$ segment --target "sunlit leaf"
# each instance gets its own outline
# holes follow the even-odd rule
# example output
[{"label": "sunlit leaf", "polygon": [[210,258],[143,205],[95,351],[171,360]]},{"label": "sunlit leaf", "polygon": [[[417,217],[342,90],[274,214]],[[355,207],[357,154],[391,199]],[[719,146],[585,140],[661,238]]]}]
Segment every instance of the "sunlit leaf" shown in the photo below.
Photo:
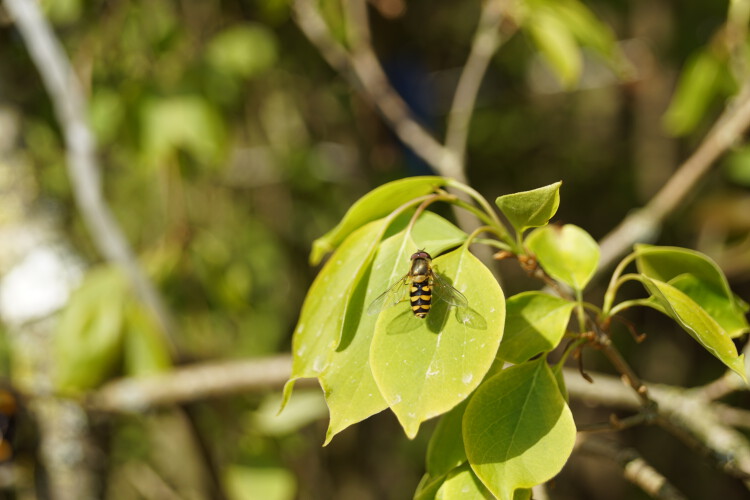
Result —
[{"label": "sunlit leaf", "polygon": [[284,389],[284,405],[291,394],[294,380],[306,377],[318,377],[327,366],[332,355],[342,338],[342,328],[349,301],[364,272],[369,266],[379,243],[389,223],[388,219],[381,219],[369,223],[350,234],[322,268],[307,293],[294,334],[292,344],[293,365],[292,374]]},{"label": "sunlit leaf", "polygon": [[600,253],[596,241],[584,230],[574,225],[569,224],[561,227],[553,226],[546,226],[533,231],[526,240],[527,246],[536,256],[543,269],[552,277],[567,284],[578,291],[583,290],[592,277],[598,265]]},{"label": "sunlit leaf", "polygon": [[450,472],[435,495],[436,500],[450,500],[493,499],[494,497],[476,476],[468,464],[464,464]]},{"label": "sunlit leaf", "polygon": [[482,384],[469,401],[463,420],[463,434],[467,455],[472,468],[488,489],[501,500],[512,500],[517,490],[530,488],[548,480],[557,474],[566,462],[572,451],[575,440],[576,430],[572,415],[560,392],[556,381],[544,357],[505,369]]},{"label": "sunlit leaf", "polygon": [[82,285],[72,296],[61,316],[55,334],[53,347],[55,352],[56,370],[56,384],[60,389],[77,391],[96,387],[115,371],[122,357],[123,325],[123,310],[127,296],[127,282],[118,269],[113,267],[102,267],[88,272]]},{"label": "sunlit leaf", "polygon": [[370,361],[374,377],[382,394],[410,438],[416,435],[421,422],[450,410],[468,396],[480,382],[491,366],[502,336],[505,312],[503,293],[491,272],[464,247],[433,260],[436,271],[449,280],[468,300],[470,309],[467,324],[458,319],[464,319],[455,308],[449,308],[445,302],[435,301],[429,315],[423,321],[414,317],[406,303],[401,307],[392,307],[381,312],[377,322],[370,353]]},{"label": "sunlit leaf", "polygon": [[571,312],[576,303],[541,292],[530,291],[521,293],[509,298],[506,303],[506,323],[504,336],[498,352],[498,357],[512,363],[521,363],[543,352],[547,352],[557,347],[565,332]]},{"label": "sunlit leaf", "polygon": [[731,290],[724,274],[714,261],[702,253],[684,248],[646,245],[636,245],[636,262],[639,272],[651,278],[668,283],[685,293],[715,319],[730,336],[736,337],[745,333],[750,329],[746,320],[747,304],[736,296]]},{"label": "sunlit leaf", "polygon": [[654,279],[643,277],[643,281],[651,295],[661,306],[667,314],[675,320],[689,334],[703,346],[706,350],[747,381],[744,364],[744,355],[738,355],[736,347],[728,333],[699,305],[683,292],[667,283]]},{"label": "sunlit leaf", "polygon": [[523,233],[526,229],[545,225],[557,211],[560,202],[559,189],[562,183],[558,182],[553,184],[529,191],[510,194],[496,198],[496,204],[513,226],[518,234]]},{"label": "sunlit leaf", "polygon": [[411,232],[403,230],[381,243],[369,274],[369,280],[363,280],[353,294],[352,303],[344,323],[341,343],[331,356],[328,366],[319,377],[325,393],[330,412],[330,420],[326,438],[326,444],[341,430],[387,408],[387,404],[383,398],[373,378],[370,366],[369,351],[378,315],[361,314],[373,300],[407,272],[410,255],[418,249],[424,249],[428,252],[437,255],[447,249],[461,244],[467,235],[443,218],[430,212],[424,212],[416,222]]},{"label": "sunlit leaf", "polygon": [[444,182],[442,178],[433,176],[424,177],[410,177],[385,184],[369,192],[352,205],[338,225],[323,236],[315,240],[310,256],[310,265],[317,265],[326,254],[338,247],[350,233],[368,222],[384,217],[400,206],[409,201],[432,192]]}]

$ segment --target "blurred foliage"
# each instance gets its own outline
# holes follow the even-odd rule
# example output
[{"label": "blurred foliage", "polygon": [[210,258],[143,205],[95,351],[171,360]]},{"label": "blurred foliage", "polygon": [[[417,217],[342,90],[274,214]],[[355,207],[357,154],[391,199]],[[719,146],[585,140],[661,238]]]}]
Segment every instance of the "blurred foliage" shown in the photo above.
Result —
[{"label": "blurred foliage", "polygon": [[[174,2],[47,0],[42,2],[88,91],[91,121],[97,135],[107,197],[142,262],[165,296],[178,321],[179,348],[187,360],[258,356],[288,349],[292,329],[314,271],[306,265],[312,241],[332,228],[353,201],[384,181],[426,171],[426,167],[403,147],[350,85],[332,71],[294,25],[287,0]],[[511,38],[493,60],[480,94],[469,140],[469,178],[488,199],[564,179],[565,204],[558,217],[585,228],[597,239],[643,200],[633,150],[641,139],[635,126],[638,110],[632,103],[649,84],[648,75],[623,84],[615,79],[590,81],[589,74],[603,63],[571,48],[607,52],[613,42],[638,36],[643,2],[592,0],[584,4],[613,31],[598,29],[577,2],[538,2],[549,4],[549,15],[538,19],[534,37]],[[199,404],[198,423],[230,498],[239,498],[263,484],[279,498],[343,498],[404,498],[420,478],[424,441],[403,443],[394,422],[378,416],[364,430],[343,432],[340,442],[318,451],[325,425],[284,433],[261,424],[267,411],[258,396]],[[440,134],[460,66],[464,65],[480,2],[380,0],[371,7],[374,43],[392,81],[423,121]],[[0,17],[0,100],[23,113],[22,147],[36,170],[44,208],[65,224],[75,245],[94,264],[100,260],[77,214],[65,171],[61,137],[49,102],[20,38],[4,13]],[[715,49],[707,46],[726,18],[726,2],[668,2],[657,2],[668,15],[656,42],[642,38],[668,79],[682,68],[703,64],[716,70]],[[155,457],[170,439],[183,444],[192,438],[165,432],[175,419],[154,416],[113,422],[104,440],[111,444],[109,497],[127,498],[130,465],[147,463],[175,485],[182,480],[166,472],[168,461]],[[689,70],[684,73],[667,124],[686,138],[664,145],[684,155],[716,115],[733,85],[702,72],[691,83]],[[115,373],[141,373],[166,364],[146,336],[125,336],[129,330],[149,331],[148,320],[127,309],[128,328],[110,329],[111,341],[124,343],[96,380]],[[703,369],[698,349],[683,354],[694,363],[664,364],[656,353],[640,358],[645,378],[668,365],[670,382],[685,383],[716,375]],[[726,177],[715,175],[705,188],[720,196],[732,187],[736,197],[747,199],[747,151],[741,150],[727,161]],[[689,246],[703,227],[683,216],[663,235],[664,243]],[[682,491],[701,491],[700,484],[716,484],[717,473],[703,470],[678,476]],[[345,36],[339,2],[324,0],[321,8],[340,40]],[[626,498],[634,490],[617,483],[606,498]],[[737,241],[737,229],[749,225],[746,211],[727,232]],[[736,273],[747,292],[750,258]],[[726,241],[710,239],[720,264]],[[144,368],[142,354],[127,358],[126,352],[145,352],[154,357]],[[523,276],[506,276],[509,295]],[[535,72],[540,47],[548,71]],[[571,499],[594,495],[593,488],[569,494]],[[646,324],[653,330],[664,324],[646,314]],[[81,361],[69,345],[70,361]],[[666,111],[669,96],[656,104]],[[731,490],[732,484],[705,493]],[[178,451],[182,463],[191,454]]]}]

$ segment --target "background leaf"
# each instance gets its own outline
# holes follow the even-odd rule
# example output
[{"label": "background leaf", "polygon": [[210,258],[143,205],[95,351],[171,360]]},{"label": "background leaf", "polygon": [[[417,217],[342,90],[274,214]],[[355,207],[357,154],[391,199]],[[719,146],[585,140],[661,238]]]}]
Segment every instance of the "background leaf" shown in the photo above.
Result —
[{"label": "background leaf", "polygon": [[521,363],[543,352],[550,351],[558,345],[564,334],[568,324],[570,314],[576,303],[541,292],[531,291],[521,293],[509,298],[506,303],[506,323],[504,336],[498,352],[498,357],[512,363]]},{"label": "background leaf", "polygon": [[505,369],[480,386],[469,402],[464,416],[463,432],[467,455],[472,468],[488,489],[501,500],[511,500],[517,490],[528,488],[548,480],[558,473],[569,457],[575,441],[576,429],[571,412],[562,396],[552,373],[544,357],[533,361]]},{"label": "background leaf", "polygon": [[559,191],[562,181],[533,190],[510,194],[501,196],[496,199],[496,204],[511,223],[520,236],[526,229],[545,225],[554,215],[558,209],[560,200]]},{"label": "background leaf", "polygon": [[536,256],[543,269],[553,278],[567,284],[576,290],[582,291],[590,280],[596,270],[599,259],[599,248],[596,242],[587,232],[575,225],[568,224],[561,227],[551,226],[542,227],[533,231],[526,240],[526,245]]},{"label": "background leaf", "polygon": [[119,364],[122,354],[123,328],[123,310],[127,296],[127,283],[118,268],[113,267],[101,267],[88,272],[80,288],[75,291],[61,316],[55,333],[54,344],[56,367],[56,384],[60,389],[76,391],[93,388],[102,383],[106,378],[114,373]]},{"label": "background leaf", "polygon": [[504,294],[490,271],[464,247],[433,260],[434,267],[441,275],[452,281],[454,286],[465,295],[473,311],[485,321],[484,329],[476,329],[459,322],[453,309],[447,309],[445,302],[435,302],[428,318],[419,321],[415,329],[405,332],[397,331],[400,323],[410,319],[411,314],[408,304],[384,310],[378,319],[370,353],[370,361],[374,377],[383,395],[409,437],[414,438],[422,421],[448,411],[468,396],[480,382],[491,366],[502,336],[505,315]]}]

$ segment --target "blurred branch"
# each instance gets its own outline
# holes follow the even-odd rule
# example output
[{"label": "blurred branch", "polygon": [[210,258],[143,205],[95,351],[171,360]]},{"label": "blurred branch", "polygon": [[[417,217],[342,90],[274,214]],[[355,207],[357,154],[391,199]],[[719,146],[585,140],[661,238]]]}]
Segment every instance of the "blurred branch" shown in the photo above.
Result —
[{"label": "blurred branch", "polygon": [[143,411],[149,408],[245,392],[272,390],[280,389],[290,376],[292,363],[290,355],[281,355],[272,357],[246,360],[213,362],[184,366],[167,373],[148,377],[129,378],[116,380],[105,385],[90,397],[89,404],[92,409],[104,411],[123,412]]},{"label": "blurred branch", "polygon": [[720,156],[726,152],[742,135],[750,125],[750,85],[746,85],[733,102],[730,102],[697,149],[678,169],[669,180],[647,205],[628,216],[612,231],[601,240],[601,259],[599,265],[599,273],[608,268],[637,242],[649,241],[654,239],[664,220],[683,204]]},{"label": "blurred branch", "polygon": [[137,295],[149,308],[159,322],[169,342],[174,350],[172,322],[160,296],[139,265],[119,225],[103,198],[99,167],[95,152],[95,141],[86,117],[87,103],[81,85],[61,44],[41,12],[38,1],[32,0],[5,0],[5,5],[21,34],[53,104],[66,146],[67,168],[75,199],[82,216],[97,248],[105,258],[121,267],[128,277]]},{"label": "blurred branch", "polygon": [[295,19],[301,30],[317,48],[330,65],[340,73],[353,79],[355,83],[375,106],[399,139],[430,165],[439,174],[466,183],[465,164],[464,159],[469,126],[478,90],[489,63],[501,43],[500,28],[502,16],[506,8],[504,0],[489,0],[484,3],[468,60],[463,69],[448,118],[445,146],[420,124],[407,105],[390,84],[371,44],[366,2],[362,0],[348,0],[347,5],[350,49],[345,49],[335,38],[312,0],[294,0]]},{"label": "blurred branch", "polygon": [[639,487],[652,498],[666,500],[681,500],[687,498],[676,489],[666,478],[643,459],[637,451],[631,448],[621,448],[614,443],[603,439],[593,438],[588,435],[579,435],[580,437],[576,445],[577,451],[598,457],[602,457],[615,462],[623,469],[623,476],[629,481]]}]

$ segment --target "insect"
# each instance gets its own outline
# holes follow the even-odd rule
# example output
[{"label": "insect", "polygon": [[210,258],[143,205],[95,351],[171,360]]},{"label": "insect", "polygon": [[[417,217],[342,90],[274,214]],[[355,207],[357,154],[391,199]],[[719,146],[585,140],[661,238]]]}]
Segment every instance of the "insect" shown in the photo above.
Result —
[{"label": "insect", "polygon": [[438,274],[433,269],[431,263],[432,258],[427,252],[420,250],[412,255],[410,268],[408,273],[398,280],[372,302],[367,309],[368,314],[377,314],[384,308],[390,307],[404,301],[408,295],[413,314],[418,318],[425,319],[431,310],[433,295],[436,301],[441,300],[445,302],[450,306],[457,308],[457,315],[460,321],[467,316],[465,312],[468,308],[468,301],[464,295],[448,283]]}]

